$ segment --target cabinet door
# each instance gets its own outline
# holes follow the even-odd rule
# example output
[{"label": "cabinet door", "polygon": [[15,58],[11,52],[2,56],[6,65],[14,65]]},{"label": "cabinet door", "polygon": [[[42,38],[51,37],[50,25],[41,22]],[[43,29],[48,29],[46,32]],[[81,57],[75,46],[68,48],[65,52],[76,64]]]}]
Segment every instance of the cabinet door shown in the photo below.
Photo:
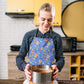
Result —
[{"label": "cabinet door", "polygon": [[34,12],[34,0],[7,0],[7,12],[20,12],[25,13],[28,12],[26,13]]},{"label": "cabinet door", "polygon": [[62,5],[62,0],[35,0],[35,13],[34,11],[35,15],[35,19],[34,17],[35,23],[35,25],[39,25],[38,14],[39,9],[42,4],[46,2],[48,2],[52,3],[55,7],[55,18],[53,24],[53,25],[58,26],[62,25],[61,24],[61,11],[62,7],[61,9]]}]

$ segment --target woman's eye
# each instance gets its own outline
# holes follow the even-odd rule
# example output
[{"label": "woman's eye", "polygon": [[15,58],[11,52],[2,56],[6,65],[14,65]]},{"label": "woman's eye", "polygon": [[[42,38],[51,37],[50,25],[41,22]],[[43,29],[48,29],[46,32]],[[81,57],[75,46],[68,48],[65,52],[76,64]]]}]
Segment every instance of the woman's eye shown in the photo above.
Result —
[{"label": "woman's eye", "polygon": [[52,22],[52,19],[48,19],[48,22]]},{"label": "woman's eye", "polygon": [[52,18],[48,19],[42,18],[40,19],[43,21],[47,20],[48,22],[52,22]]},{"label": "woman's eye", "polygon": [[43,18],[40,20],[45,21],[45,19]]}]

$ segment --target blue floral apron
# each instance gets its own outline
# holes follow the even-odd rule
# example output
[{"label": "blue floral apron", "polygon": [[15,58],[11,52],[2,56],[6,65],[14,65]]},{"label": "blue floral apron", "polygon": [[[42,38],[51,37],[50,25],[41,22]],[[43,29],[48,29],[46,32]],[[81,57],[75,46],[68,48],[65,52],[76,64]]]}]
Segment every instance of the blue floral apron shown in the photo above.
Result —
[{"label": "blue floral apron", "polygon": [[[34,38],[31,44],[30,45],[29,53],[28,60],[28,64],[33,65],[49,65],[49,66],[56,62],[55,57],[55,49],[54,45],[53,40],[52,38],[44,38],[34,37]],[[50,32],[51,32],[51,31],[50,30]],[[50,34],[51,36],[51,33]]]}]

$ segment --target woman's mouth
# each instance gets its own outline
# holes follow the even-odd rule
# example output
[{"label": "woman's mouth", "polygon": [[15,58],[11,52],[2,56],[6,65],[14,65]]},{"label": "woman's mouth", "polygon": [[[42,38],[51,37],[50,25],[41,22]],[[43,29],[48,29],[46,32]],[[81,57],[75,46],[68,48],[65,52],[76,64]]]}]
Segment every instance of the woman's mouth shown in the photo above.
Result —
[{"label": "woman's mouth", "polygon": [[48,28],[48,26],[46,25],[43,26],[46,28]]}]

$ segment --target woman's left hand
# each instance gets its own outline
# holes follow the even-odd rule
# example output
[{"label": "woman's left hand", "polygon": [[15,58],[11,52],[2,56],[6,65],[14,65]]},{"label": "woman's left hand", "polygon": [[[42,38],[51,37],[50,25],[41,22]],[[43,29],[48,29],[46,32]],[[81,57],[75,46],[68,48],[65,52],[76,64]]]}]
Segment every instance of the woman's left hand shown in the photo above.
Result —
[{"label": "woman's left hand", "polygon": [[59,71],[57,67],[57,65],[51,65],[52,69],[54,70],[53,75],[53,76],[54,81],[57,77]]}]

